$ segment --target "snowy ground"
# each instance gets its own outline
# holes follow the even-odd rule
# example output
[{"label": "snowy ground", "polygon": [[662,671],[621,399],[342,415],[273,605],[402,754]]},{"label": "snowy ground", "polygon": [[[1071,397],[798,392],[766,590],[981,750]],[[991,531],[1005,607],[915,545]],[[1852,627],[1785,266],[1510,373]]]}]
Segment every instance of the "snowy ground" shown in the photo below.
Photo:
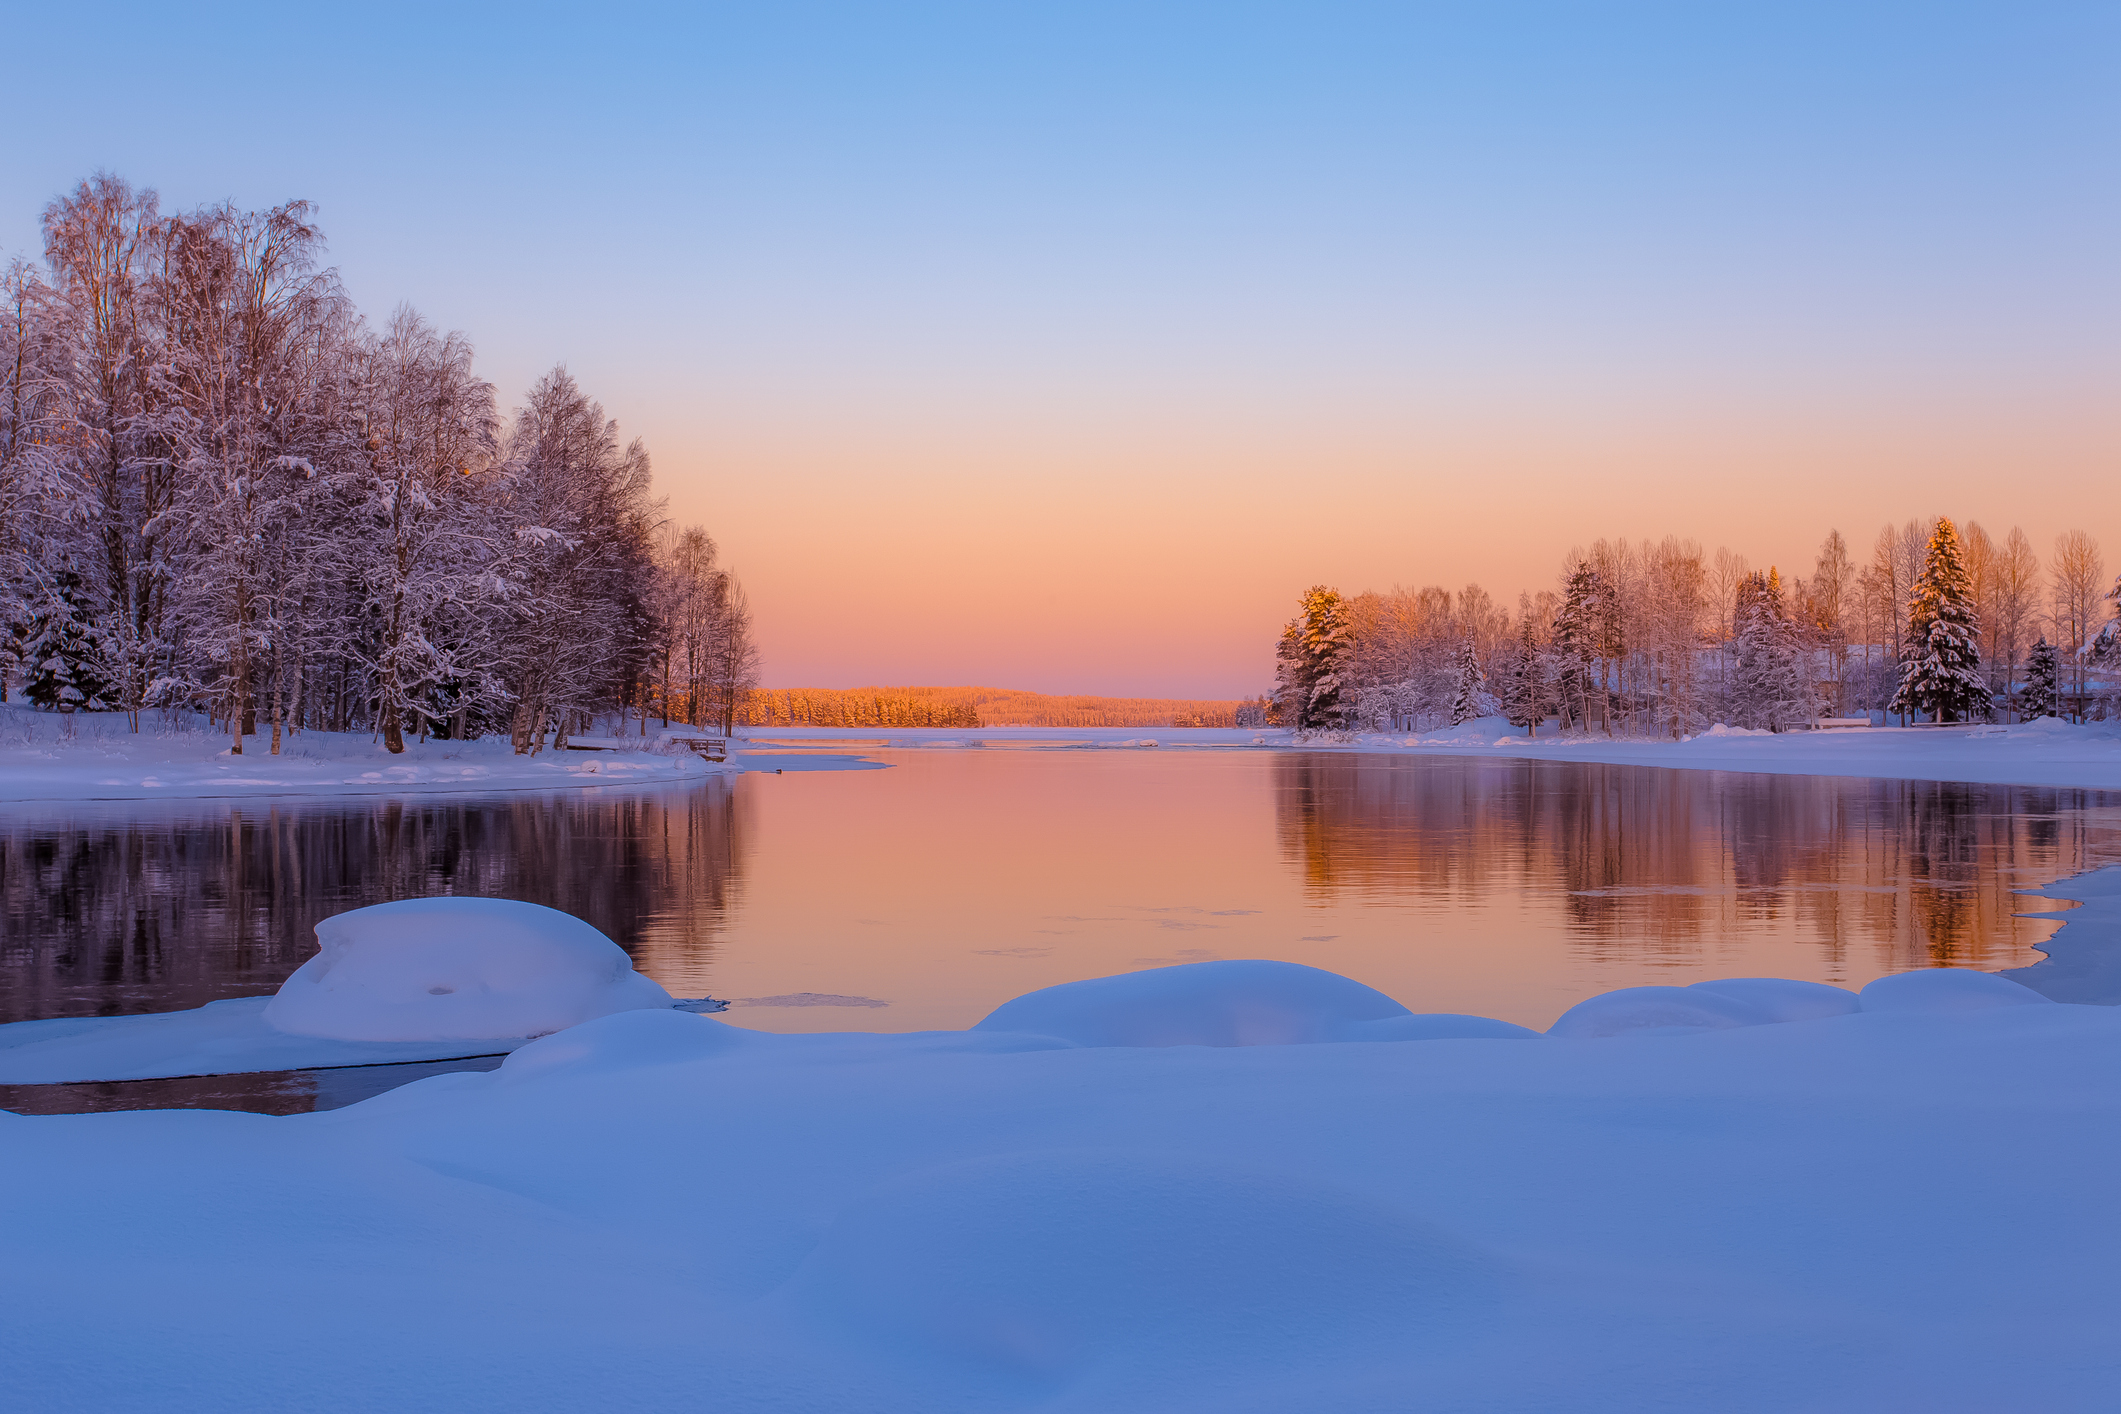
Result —
[{"label": "snowy ground", "polygon": [[2051,1003],[1986,974],[1926,971],[1881,979],[1859,998],[1827,988],[1643,989],[1598,999],[1550,1037],[1415,1019],[1365,987],[1291,964],[1210,963],[1034,993],[970,1031],[919,1035],[774,1036],[664,1009],[611,1014],[529,1044],[493,1073],[438,1076],[339,1111],[281,1119],[193,1110],[29,1119],[0,1113],[0,1351],[12,1406],[65,1411],[512,1411],[634,1409],[938,1411],[1643,1411],[2107,1410],[2120,1369],[2121,1235],[2109,1185],[2121,1156],[2121,1009]]},{"label": "snowy ground", "polygon": [[172,724],[159,713],[144,713],[136,735],[122,714],[75,714],[72,718],[0,705],[0,802],[41,800],[211,798],[286,795],[345,795],[508,790],[699,780],[716,771],[743,769],[742,762],[717,767],[688,751],[645,747],[639,738],[586,737],[580,743],[619,750],[547,751],[535,757],[515,755],[506,736],[469,741],[407,741],[405,753],[393,756],[371,734],[307,732],[285,737],[280,755],[270,755],[270,731],[247,739],[243,756],[229,755],[229,737],[190,717]]},{"label": "snowy ground", "polygon": [[1872,728],[1769,734],[1719,729],[1682,741],[1554,735],[1551,724],[1534,739],[1496,717],[1413,736],[1374,734],[1298,738],[1280,730],[984,728],[976,730],[847,730],[816,728],[753,728],[752,737],[781,742],[859,742],[890,748],[968,749],[1001,747],[1130,749],[1263,748],[1497,756],[1781,774],[1868,776],[2121,790],[2121,723],[2071,724],[2050,719],[2028,724],[1933,728]]}]

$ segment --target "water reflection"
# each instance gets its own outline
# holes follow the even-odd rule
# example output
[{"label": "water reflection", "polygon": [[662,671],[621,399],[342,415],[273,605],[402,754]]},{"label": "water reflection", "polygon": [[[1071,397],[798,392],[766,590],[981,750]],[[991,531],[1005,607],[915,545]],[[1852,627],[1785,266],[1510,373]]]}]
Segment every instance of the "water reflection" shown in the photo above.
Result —
[{"label": "water reflection", "polygon": [[1578,999],[1619,986],[1773,974],[1857,986],[1887,972],[1944,964],[1998,969],[2032,964],[2055,922],[2019,918],[2012,890],[2121,858],[2121,802],[2084,791],[1709,773],[1543,761],[1248,751],[968,751],[877,751],[893,770],[751,774],[692,787],[367,801],[195,802],[144,815],[138,804],[0,811],[0,1020],[159,1011],[273,991],[312,950],[318,919],[363,904],[445,891],[524,898],[580,914],[630,949],[641,969],[678,995],[732,998],[731,1022],[773,1031],[956,1029],[1034,988],[1149,966],[1216,958],[1277,957],[1350,975],[1421,1011],[1465,1011],[1543,1028]]},{"label": "water reflection", "polygon": [[1591,960],[1690,959],[1733,934],[1787,928],[1819,951],[1829,973],[1870,975],[1927,966],[2016,967],[2054,925],[2013,916],[2026,907],[2010,890],[2045,882],[2113,856],[2121,840],[2108,796],[2081,790],[1936,782],[1683,771],[1580,763],[1291,754],[1274,763],[1279,844],[1313,896],[1421,897],[1467,902],[1499,890],[1556,896],[1574,950]]},{"label": "water reflection", "polygon": [[314,923],[345,909],[401,898],[451,893],[526,899],[582,916],[630,949],[657,948],[678,968],[706,969],[739,884],[749,835],[739,797],[727,780],[673,791],[523,793],[500,796],[262,803],[199,802],[142,813],[139,807],[94,806],[0,815],[0,1021],[171,1010],[273,991],[315,948]]}]

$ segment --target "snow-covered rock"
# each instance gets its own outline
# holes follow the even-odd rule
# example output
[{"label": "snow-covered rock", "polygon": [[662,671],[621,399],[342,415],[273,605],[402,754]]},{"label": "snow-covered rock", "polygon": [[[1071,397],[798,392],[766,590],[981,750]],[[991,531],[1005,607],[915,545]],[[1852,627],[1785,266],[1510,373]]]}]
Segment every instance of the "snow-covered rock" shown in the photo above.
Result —
[{"label": "snow-covered rock", "polygon": [[1706,993],[1749,1007],[1766,1023],[1802,1021],[1852,1013],[1860,1009],[1858,994],[1841,987],[1800,980],[1772,978],[1719,979],[1690,985],[1686,991]]},{"label": "snow-covered rock", "polygon": [[1931,969],[1887,975],[1867,984],[1860,993],[1861,1009],[1866,1012],[1907,1012],[1954,1013],[2033,1004],[2053,1005],[2051,999],[2021,984],[1995,974],[1961,969]]},{"label": "snow-covered rock", "polygon": [[1002,1005],[974,1029],[1051,1036],[1082,1046],[1159,1047],[1190,1045],[1228,1047],[1297,1044],[1341,1040],[1348,1025],[1408,1015],[1407,1008],[1380,992],[1342,976],[1300,964],[1263,960],[1228,960],[1185,964],[1064,984],[1033,992]]},{"label": "snow-covered rock", "polygon": [[400,1041],[535,1037],[617,1012],[643,1008],[670,1009],[674,1000],[660,985],[634,971],[628,954],[590,924],[563,912],[516,900],[442,897],[395,901],[338,914],[316,925],[321,950],[293,973],[263,1012],[266,1023],[285,1034],[353,1041]]}]

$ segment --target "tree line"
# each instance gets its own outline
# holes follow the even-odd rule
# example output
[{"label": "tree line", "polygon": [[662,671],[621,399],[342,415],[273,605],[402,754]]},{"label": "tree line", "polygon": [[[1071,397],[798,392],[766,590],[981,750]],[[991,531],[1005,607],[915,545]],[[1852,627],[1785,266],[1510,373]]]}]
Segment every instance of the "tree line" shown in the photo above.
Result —
[{"label": "tree line", "polygon": [[984,726],[1027,726],[1081,728],[1138,727],[1232,727],[1252,704],[1228,700],[1146,699],[1046,695],[1027,691],[978,687],[910,687],[759,689],[748,694],[735,719],[742,725],[777,726],[978,728]]},{"label": "tree line", "polygon": [[1307,590],[1277,644],[1277,689],[1262,716],[1304,729],[1423,730],[1498,714],[1531,731],[1552,717],[1561,729],[1678,736],[1719,723],[1775,730],[1853,713],[1884,712],[1906,719],[1981,720],[1998,714],[2108,716],[2117,706],[2110,680],[2121,666],[2121,582],[2109,587],[2097,541],[2080,529],[2063,533],[2044,564],[2017,527],[2001,537],[1939,516],[1883,527],[1860,564],[1838,530],[1827,534],[1808,576],[1758,570],[1728,548],[1709,554],[1689,540],[1603,540],[1567,555],[1555,587],[1521,594],[1514,615],[1478,585],[1344,595],[1323,585]]},{"label": "tree line", "polygon": [[373,729],[395,753],[410,734],[465,738],[507,731],[518,752],[534,753],[614,708],[727,724],[757,675],[744,594],[703,529],[671,527],[651,493],[650,458],[561,367],[540,378],[505,417],[463,334],[440,332],[403,306],[378,326],[361,317],[324,261],[325,241],[307,201],[251,212],[227,204],[166,216],[155,193],[100,173],[44,210],[42,263],[14,258],[0,272],[0,692],[54,711],[96,711],[199,710],[226,729],[236,752],[267,723],[274,753],[288,731]]}]

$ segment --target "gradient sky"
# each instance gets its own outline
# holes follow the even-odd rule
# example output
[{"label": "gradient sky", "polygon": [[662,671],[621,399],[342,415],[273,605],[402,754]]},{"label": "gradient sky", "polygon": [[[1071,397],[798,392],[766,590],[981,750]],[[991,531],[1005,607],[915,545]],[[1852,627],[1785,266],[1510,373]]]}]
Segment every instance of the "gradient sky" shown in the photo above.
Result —
[{"label": "gradient sky", "polygon": [[34,253],[41,206],[99,166],[160,190],[167,205],[314,199],[348,288],[373,319],[401,301],[472,337],[505,398],[560,361],[651,451],[674,517],[706,524],[750,589],[772,684],[977,683],[1054,691],[1223,696],[1268,686],[1273,636],[1304,586],[1482,582],[1503,598],[1548,583],[1572,542],[1675,532],[1801,568],[1831,525],[1865,548],[1883,519],[1942,512],[2033,534],[2088,528],[2121,561],[2121,171],[2121,6],[2097,4],[1778,4],[926,5],[8,7],[0,253]]}]

